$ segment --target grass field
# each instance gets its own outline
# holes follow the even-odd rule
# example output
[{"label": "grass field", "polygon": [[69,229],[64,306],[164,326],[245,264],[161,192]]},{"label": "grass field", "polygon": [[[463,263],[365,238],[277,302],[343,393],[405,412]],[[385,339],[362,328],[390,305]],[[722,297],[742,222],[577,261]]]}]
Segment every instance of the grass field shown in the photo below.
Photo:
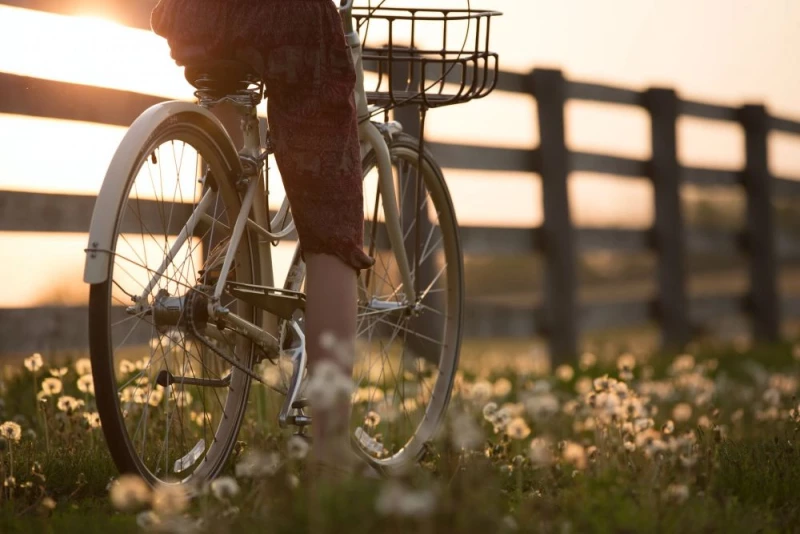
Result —
[{"label": "grass field", "polygon": [[[354,480],[333,486],[307,476],[303,450],[286,448],[290,435],[277,432],[273,416],[277,401],[259,388],[252,393],[272,408],[250,414],[241,432],[242,452],[232,461],[225,479],[198,490],[190,501],[182,492],[144,489],[128,479],[109,484],[116,474],[95,417],[85,360],[57,368],[28,359],[30,368],[6,377],[0,389],[0,474],[0,532],[245,532],[558,532],[800,532],[800,464],[798,399],[800,349],[787,345],[750,350],[742,348],[700,348],[676,357],[626,353],[610,346],[584,355],[578,365],[550,369],[541,354],[520,343],[467,344],[444,432],[430,447],[419,468],[390,481]],[[262,467],[257,474],[242,467],[258,453]]]}]

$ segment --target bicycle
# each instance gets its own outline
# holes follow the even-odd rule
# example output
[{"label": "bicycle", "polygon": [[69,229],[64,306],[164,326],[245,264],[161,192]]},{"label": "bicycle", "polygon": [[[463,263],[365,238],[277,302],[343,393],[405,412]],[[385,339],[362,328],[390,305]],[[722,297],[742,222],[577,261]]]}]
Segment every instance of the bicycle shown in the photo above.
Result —
[{"label": "bicycle", "polygon": [[[300,434],[313,421],[303,394],[306,361],[302,318],[304,265],[297,249],[281,288],[273,280],[272,246],[293,236],[294,227],[287,199],[275,212],[269,212],[269,131],[263,144],[257,108],[266,91],[251,64],[238,60],[217,60],[186,64],[186,78],[196,89],[197,103],[170,101],[148,108],[130,127],[109,165],[92,218],[83,280],[90,284],[89,325],[90,349],[97,404],[107,445],[119,471],[137,473],[150,483],[202,481],[217,476],[230,458],[245,413],[253,380],[285,394],[278,418],[280,428],[295,427]],[[365,248],[377,263],[359,275],[357,355],[354,372],[352,439],[357,452],[388,473],[418,459],[439,427],[448,404],[458,363],[464,300],[463,261],[454,208],[441,169],[421,142],[402,132],[401,123],[387,120],[390,108],[412,103],[424,110],[486,96],[496,85],[497,55],[488,51],[489,11],[353,7],[353,0],[343,0],[340,12],[357,73],[356,99],[364,176]],[[239,151],[210,109],[225,101],[240,111],[244,147]],[[456,21],[478,27],[474,48],[447,49],[447,25]],[[443,26],[445,47],[434,51],[416,46],[415,26],[430,23]],[[370,24],[387,24],[389,39],[386,47],[361,46]],[[364,62],[372,62],[378,78],[375,92],[365,90]],[[410,28],[410,43],[395,44],[395,24]],[[442,76],[428,85],[435,68]],[[384,122],[371,120],[383,112]]]}]

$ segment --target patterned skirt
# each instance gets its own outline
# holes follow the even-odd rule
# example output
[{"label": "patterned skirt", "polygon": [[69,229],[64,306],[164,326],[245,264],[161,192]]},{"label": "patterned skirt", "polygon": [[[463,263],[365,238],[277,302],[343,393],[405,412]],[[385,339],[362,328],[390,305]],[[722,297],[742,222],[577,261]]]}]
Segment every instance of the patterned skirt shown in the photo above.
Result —
[{"label": "patterned skirt", "polygon": [[369,267],[375,262],[363,250],[363,192],[356,110],[352,95],[356,79],[350,51],[345,41],[338,11],[331,0],[161,0],[152,13],[151,24],[154,31],[168,40],[174,57],[181,57],[181,48],[201,45],[223,57],[232,50],[250,47],[259,51],[264,61],[264,80],[268,90],[268,120],[277,162],[292,210],[303,252],[333,254],[358,271]]}]

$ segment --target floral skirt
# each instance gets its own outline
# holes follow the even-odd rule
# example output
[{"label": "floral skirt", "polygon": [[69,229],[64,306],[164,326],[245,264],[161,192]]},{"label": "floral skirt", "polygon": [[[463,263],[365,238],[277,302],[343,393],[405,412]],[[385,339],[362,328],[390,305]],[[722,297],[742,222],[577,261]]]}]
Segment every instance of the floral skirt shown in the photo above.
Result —
[{"label": "floral skirt", "polygon": [[152,13],[151,22],[154,31],[168,40],[174,58],[180,57],[182,47],[205,46],[210,52],[223,58],[233,50],[250,47],[258,50],[264,61],[263,77],[268,91],[268,121],[276,159],[292,210],[303,252],[333,254],[358,271],[369,267],[375,262],[363,250],[363,193],[357,118],[353,94],[356,77],[349,48],[346,44],[338,11],[331,0],[161,0]]}]

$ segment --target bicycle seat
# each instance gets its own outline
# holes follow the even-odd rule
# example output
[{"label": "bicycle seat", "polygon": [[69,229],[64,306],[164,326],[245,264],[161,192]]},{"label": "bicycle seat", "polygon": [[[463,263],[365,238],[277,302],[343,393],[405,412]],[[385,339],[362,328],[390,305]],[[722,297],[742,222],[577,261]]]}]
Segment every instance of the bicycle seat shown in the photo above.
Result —
[{"label": "bicycle seat", "polygon": [[202,45],[176,47],[171,55],[178,65],[185,67],[185,78],[193,86],[199,90],[207,91],[212,98],[222,98],[247,89],[249,85],[261,81],[264,70],[264,62],[260,53],[251,48],[241,48],[228,52],[213,51]]}]

